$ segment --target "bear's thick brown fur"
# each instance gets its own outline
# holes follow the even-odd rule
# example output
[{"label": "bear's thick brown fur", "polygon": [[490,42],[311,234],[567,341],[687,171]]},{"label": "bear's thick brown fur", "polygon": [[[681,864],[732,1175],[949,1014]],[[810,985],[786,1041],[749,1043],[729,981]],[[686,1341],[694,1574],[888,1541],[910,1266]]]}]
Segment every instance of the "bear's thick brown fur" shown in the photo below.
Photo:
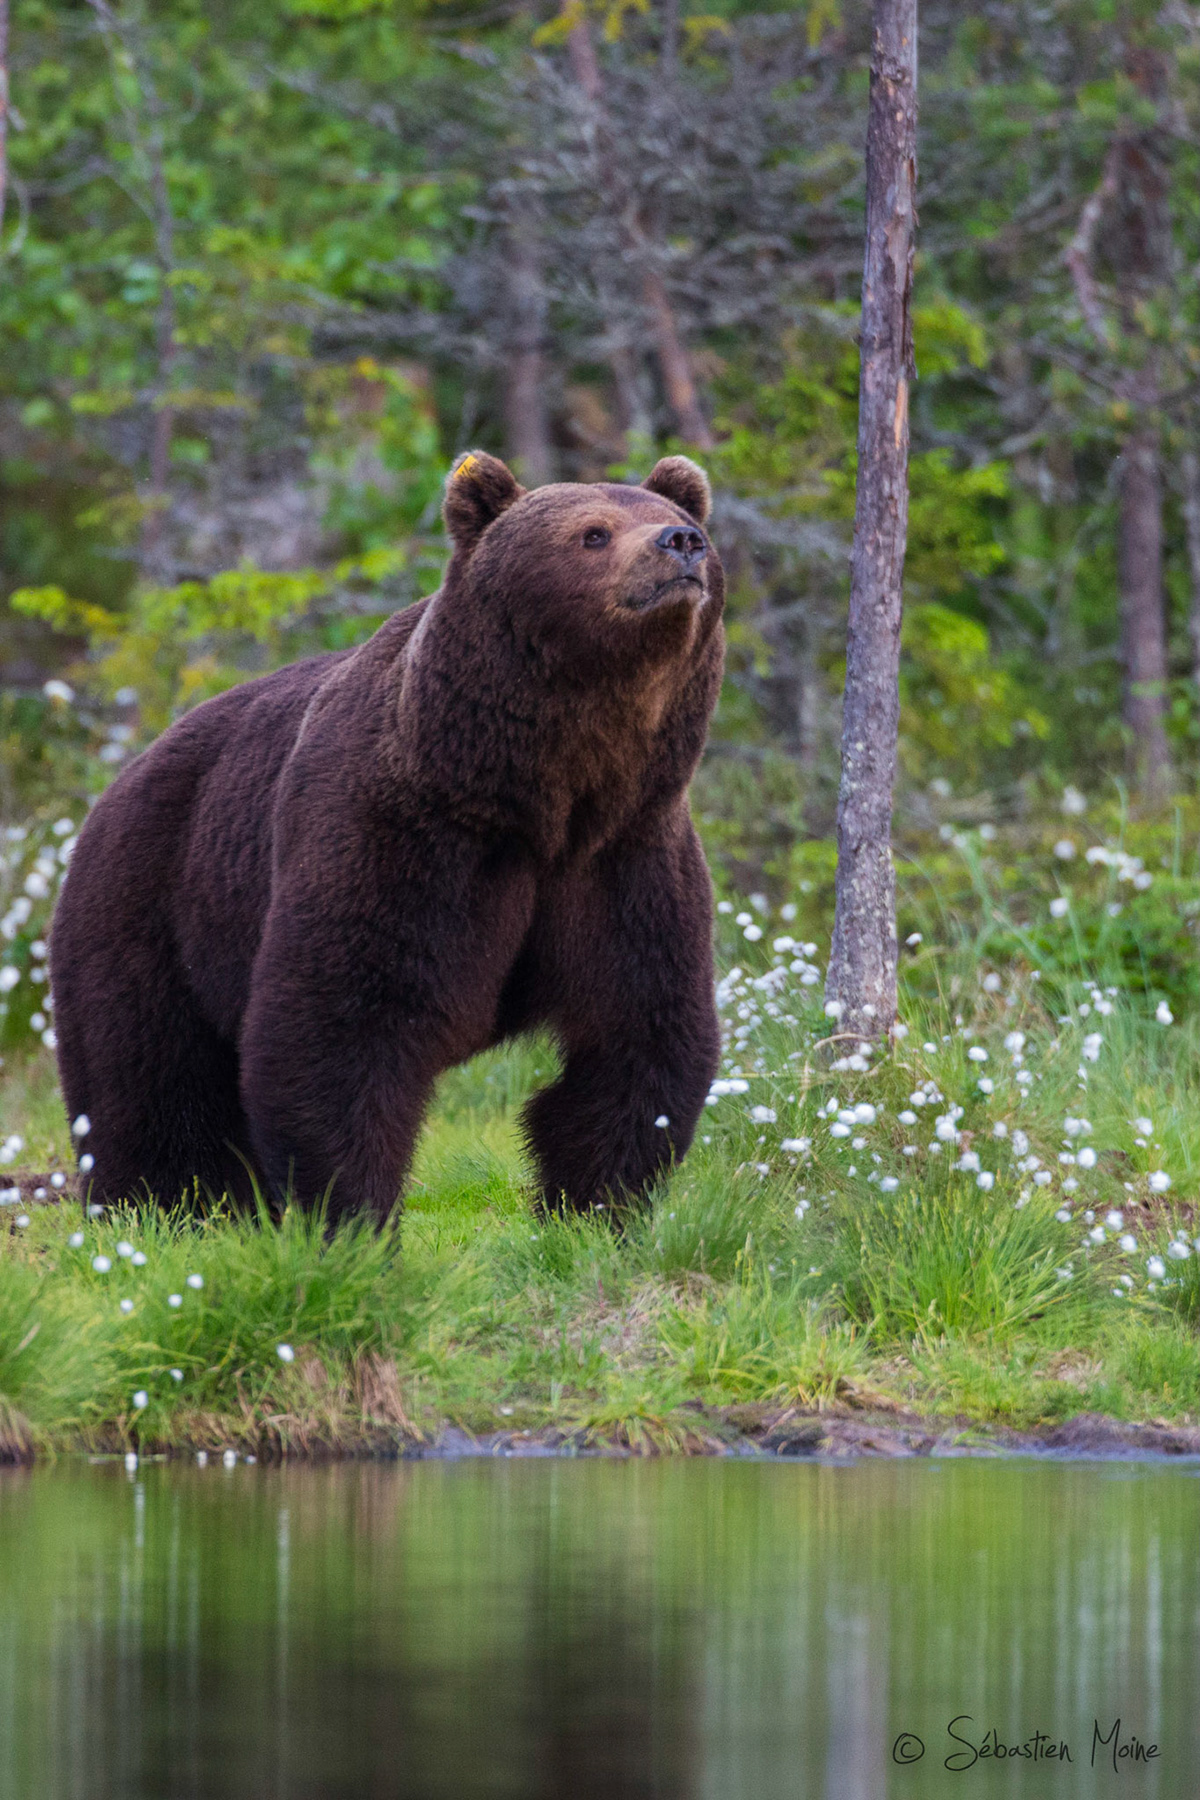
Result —
[{"label": "bear's thick brown fur", "polygon": [[684,457],[664,458],[643,486],[556,484],[527,494],[496,458],[472,452],[451,472],[444,511],[454,550],[440,591],[390,618],[364,646],[286,667],[198,706],[130,764],[94,808],[79,838],[52,931],[51,972],[63,1090],[70,1115],[87,1114],[94,1198],[153,1195],[167,1202],[194,1188],[246,1198],[253,1177],[272,1195],[385,1217],[397,1199],[432,1085],[444,1070],[517,1033],[547,1025],[562,1045],[562,1075],[530,1101],[522,1122],[548,1204],[579,1208],[639,1194],[689,1143],[718,1059],[712,977],[710,883],[685,799],[721,680],[723,576],[702,528],[710,504],[704,474]]}]

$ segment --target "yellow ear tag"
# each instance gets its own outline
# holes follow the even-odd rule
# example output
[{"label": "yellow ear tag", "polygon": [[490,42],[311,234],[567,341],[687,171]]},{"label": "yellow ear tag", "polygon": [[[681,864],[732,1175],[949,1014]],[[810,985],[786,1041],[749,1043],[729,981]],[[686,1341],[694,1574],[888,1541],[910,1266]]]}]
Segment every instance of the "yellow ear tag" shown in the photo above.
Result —
[{"label": "yellow ear tag", "polygon": [[457,468],[454,473],[454,479],[459,480],[470,477],[478,462],[478,458],[474,454],[469,454]]}]

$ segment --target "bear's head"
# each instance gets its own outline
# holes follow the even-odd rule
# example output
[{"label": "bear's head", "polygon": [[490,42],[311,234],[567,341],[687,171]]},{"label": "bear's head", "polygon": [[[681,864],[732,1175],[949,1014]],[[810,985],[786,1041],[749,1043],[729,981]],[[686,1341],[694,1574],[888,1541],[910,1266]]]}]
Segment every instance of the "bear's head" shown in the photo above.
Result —
[{"label": "bear's head", "polygon": [[678,659],[711,635],[723,606],[723,579],[719,561],[704,530],[712,499],[704,471],[683,455],[663,458],[640,487],[613,483],[550,485],[527,493],[501,461],[477,450],[458,459],[447,484],[443,515],[454,547],[446,588],[470,593],[472,607],[491,610],[556,673],[589,680],[601,674]]}]

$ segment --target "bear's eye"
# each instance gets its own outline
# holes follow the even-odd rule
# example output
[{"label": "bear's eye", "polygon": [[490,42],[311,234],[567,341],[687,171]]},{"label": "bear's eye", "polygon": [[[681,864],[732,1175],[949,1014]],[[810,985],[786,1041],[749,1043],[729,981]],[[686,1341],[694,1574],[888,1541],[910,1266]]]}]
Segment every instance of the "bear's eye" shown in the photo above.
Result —
[{"label": "bear's eye", "polygon": [[593,526],[584,531],[583,543],[586,548],[595,549],[607,546],[611,540],[611,534],[605,527]]}]

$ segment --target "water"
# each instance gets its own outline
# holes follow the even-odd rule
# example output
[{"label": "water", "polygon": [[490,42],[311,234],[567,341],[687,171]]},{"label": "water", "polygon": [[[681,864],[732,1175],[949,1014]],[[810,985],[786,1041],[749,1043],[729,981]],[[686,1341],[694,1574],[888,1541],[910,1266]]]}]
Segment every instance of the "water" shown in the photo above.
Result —
[{"label": "water", "polygon": [[[719,1462],[483,1462],[292,1468],[62,1466],[0,1476],[0,1797],[4,1800],[200,1800],[436,1800],[664,1797],[668,1800],[883,1800],[884,1796],[1200,1795],[1200,1482],[1193,1468],[1026,1462],[869,1463],[851,1467]],[[984,1758],[952,1774],[949,1721],[962,1738],[1066,1742],[1072,1761]],[[1152,1761],[1111,1763],[1112,1749],[1136,1739],[1160,1752]],[[1093,1752],[1094,1720],[1105,1735],[1119,1716],[1121,1737]]]}]

